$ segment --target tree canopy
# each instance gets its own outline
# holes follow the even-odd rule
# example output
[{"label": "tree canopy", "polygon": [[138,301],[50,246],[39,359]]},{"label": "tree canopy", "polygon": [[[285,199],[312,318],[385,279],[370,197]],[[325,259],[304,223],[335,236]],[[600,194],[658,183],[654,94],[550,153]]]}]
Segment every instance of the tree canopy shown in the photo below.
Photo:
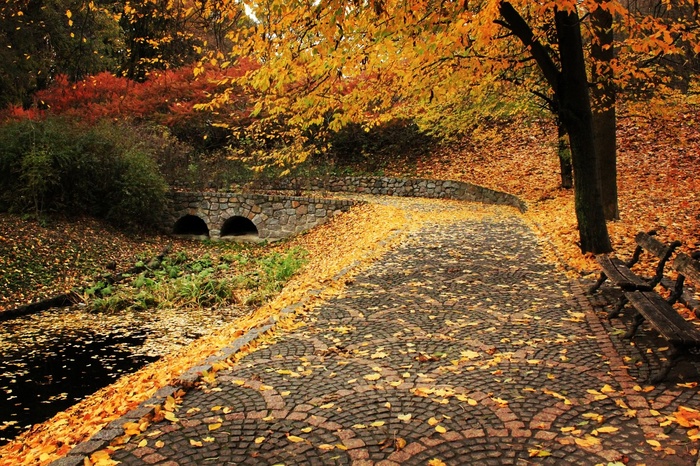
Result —
[{"label": "tree canopy", "polygon": [[[599,224],[616,215],[616,206],[600,217],[606,187],[614,186],[614,141],[611,155],[600,155],[600,138],[614,135],[614,118],[607,122],[607,134],[597,126],[598,141],[593,138],[594,123],[605,110],[615,106],[615,92],[647,99],[691,90],[697,73],[700,23],[696,0],[552,0],[539,2],[491,0],[463,1],[407,0],[284,0],[241,1],[237,0],[29,0],[0,3],[3,28],[2,103],[31,101],[31,96],[63,74],[70,82],[106,69],[143,82],[152,71],[195,63],[194,75],[209,79],[206,68],[245,69],[246,73],[219,73],[209,99],[194,106],[208,111],[212,124],[248,142],[260,164],[292,165],[327,147],[329,135],[350,124],[363,124],[366,129],[392,119],[407,118],[442,138],[469,131],[480,113],[515,112],[536,101],[533,95],[548,102],[560,117],[571,142],[582,250],[602,252],[610,247]],[[588,229],[599,230],[587,239]]]}]

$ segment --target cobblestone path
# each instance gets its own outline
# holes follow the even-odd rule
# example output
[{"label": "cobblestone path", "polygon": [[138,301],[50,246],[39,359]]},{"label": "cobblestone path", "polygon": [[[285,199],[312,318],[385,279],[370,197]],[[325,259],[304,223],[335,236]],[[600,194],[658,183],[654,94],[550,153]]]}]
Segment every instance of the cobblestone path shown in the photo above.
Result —
[{"label": "cobblestone path", "polygon": [[[342,294],[302,317],[305,325],[243,358],[235,368],[218,372],[215,384],[205,384],[188,392],[177,415],[180,421],[155,423],[111,457],[125,464],[195,465],[220,464],[378,464],[466,464],[695,464],[685,432],[663,432],[645,394],[637,391],[610,336],[577,286],[544,260],[535,235],[518,216],[426,226],[357,277]],[[651,438],[674,447],[675,455],[646,442]]]}]

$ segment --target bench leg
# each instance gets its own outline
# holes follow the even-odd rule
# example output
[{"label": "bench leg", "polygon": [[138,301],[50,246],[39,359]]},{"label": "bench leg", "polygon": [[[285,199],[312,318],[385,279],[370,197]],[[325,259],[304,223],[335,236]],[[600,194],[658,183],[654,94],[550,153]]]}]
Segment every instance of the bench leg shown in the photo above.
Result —
[{"label": "bench leg", "polygon": [[645,318],[641,314],[637,313],[634,317],[631,325],[627,332],[623,336],[624,339],[632,339],[636,333],[640,325],[644,322]]},{"label": "bench leg", "polygon": [[614,318],[617,318],[627,303],[628,302],[627,298],[623,295],[622,295],[615,306],[608,314],[607,319],[610,320]]},{"label": "bench leg", "polygon": [[667,361],[662,367],[659,373],[655,376],[651,378],[650,382],[653,384],[659,383],[665,379],[673,367],[682,356],[682,352],[673,346],[669,354],[668,353]]},{"label": "bench leg", "polygon": [[608,277],[604,274],[606,273],[601,272],[599,277],[595,284],[589,288],[588,292],[590,293],[588,294],[593,294],[604,282],[607,278]]}]

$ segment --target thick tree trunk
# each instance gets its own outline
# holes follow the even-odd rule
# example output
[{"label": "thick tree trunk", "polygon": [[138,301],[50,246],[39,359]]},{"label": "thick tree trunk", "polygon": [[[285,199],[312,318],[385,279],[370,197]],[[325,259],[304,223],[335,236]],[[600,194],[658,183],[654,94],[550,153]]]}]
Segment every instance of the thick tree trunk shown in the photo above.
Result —
[{"label": "thick tree trunk", "polygon": [[573,178],[571,154],[570,146],[565,128],[560,118],[557,117],[558,141],[558,148],[557,148],[560,165],[561,187],[565,189],[571,189],[573,186]]},{"label": "thick tree trunk", "polygon": [[592,128],[592,119],[579,19],[574,11],[556,11],[555,20],[559,43],[561,71],[558,82],[558,94],[560,106],[560,117],[569,135],[574,173],[575,199],[575,207],[580,237],[581,252],[606,253],[612,250],[606,226],[602,203],[601,189]]},{"label": "thick tree trunk", "polygon": [[613,80],[614,74],[610,64],[614,56],[613,42],[614,38],[612,13],[601,8],[597,8],[591,15],[594,38],[591,45],[591,56],[593,60],[592,72],[593,130],[601,184],[604,213],[607,220],[614,220],[619,219],[617,184],[616,155],[616,92]]},{"label": "thick tree trunk", "polygon": [[612,251],[603,210],[600,180],[593,136],[592,117],[579,19],[576,11],[555,11],[555,22],[558,36],[561,72],[557,67],[547,51],[535,37],[530,27],[509,2],[501,1],[498,9],[505,21],[497,21],[516,35],[528,50],[542,71],[547,82],[551,85],[560,105],[559,114],[570,139],[574,177],[575,207],[582,252],[604,253]]}]

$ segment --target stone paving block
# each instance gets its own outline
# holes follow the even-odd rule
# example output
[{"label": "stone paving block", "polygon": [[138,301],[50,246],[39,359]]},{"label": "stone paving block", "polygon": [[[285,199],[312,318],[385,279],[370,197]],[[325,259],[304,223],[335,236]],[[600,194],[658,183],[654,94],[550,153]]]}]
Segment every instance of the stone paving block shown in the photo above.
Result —
[{"label": "stone paving block", "polygon": [[[617,342],[579,288],[543,258],[538,240],[526,224],[515,215],[488,219],[457,218],[467,207],[454,204],[454,222],[430,224],[406,237],[401,244],[348,280],[342,294],[304,309],[304,327],[267,344],[221,375],[218,391],[191,389],[184,397],[180,412],[203,407],[178,425],[156,423],[145,434],[158,430],[165,446],[154,453],[159,463],[174,462],[180,465],[206,464],[209,457],[223,464],[398,464],[424,464],[436,457],[448,464],[526,464],[532,461],[530,449],[539,447],[552,453],[542,464],[607,464],[616,452],[627,451],[634,462],[663,459],[644,440],[660,433],[656,418],[645,416],[650,406],[674,408],[685,391],[672,387],[649,394],[634,392],[633,365],[624,365],[622,356],[638,349]],[[561,428],[591,422],[583,415],[592,412],[618,423],[620,433],[600,435],[603,445],[585,450],[571,435],[559,433]],[[210,433],[205,422],[213,405],[232,407],[236,411],[221,416],[223,425]],[[114,453],[114,459],[127,465],[144,463],[128,448]],[[247,333],[228,347],[237,351],[268,329],[260,328]],[[401,208],[434,215],[433,207],[417,200]],[[601,400],[588,391],[611,385],[616,393]],[[627,420],[618,400],[640,413],[639,418]],[[215,441],[194,448],[188,440],[210,437]],[[401,437],[407,443],[397,452],[392,442]],[[280,369],[293,370],[297,377],[286,375]],[[245,388],[230,382],[245,379]],[[441,434],[435,430],[436,424],[447,429]],[[372,359],[370,355],[381,352],[383,357]],[[376,381],[364,378],[377,373]],[[332,409],[319,407],[332,402]],[[326,294],[320,288],[311,294]],[[318,210],[329,208],[319,202]]]}]

